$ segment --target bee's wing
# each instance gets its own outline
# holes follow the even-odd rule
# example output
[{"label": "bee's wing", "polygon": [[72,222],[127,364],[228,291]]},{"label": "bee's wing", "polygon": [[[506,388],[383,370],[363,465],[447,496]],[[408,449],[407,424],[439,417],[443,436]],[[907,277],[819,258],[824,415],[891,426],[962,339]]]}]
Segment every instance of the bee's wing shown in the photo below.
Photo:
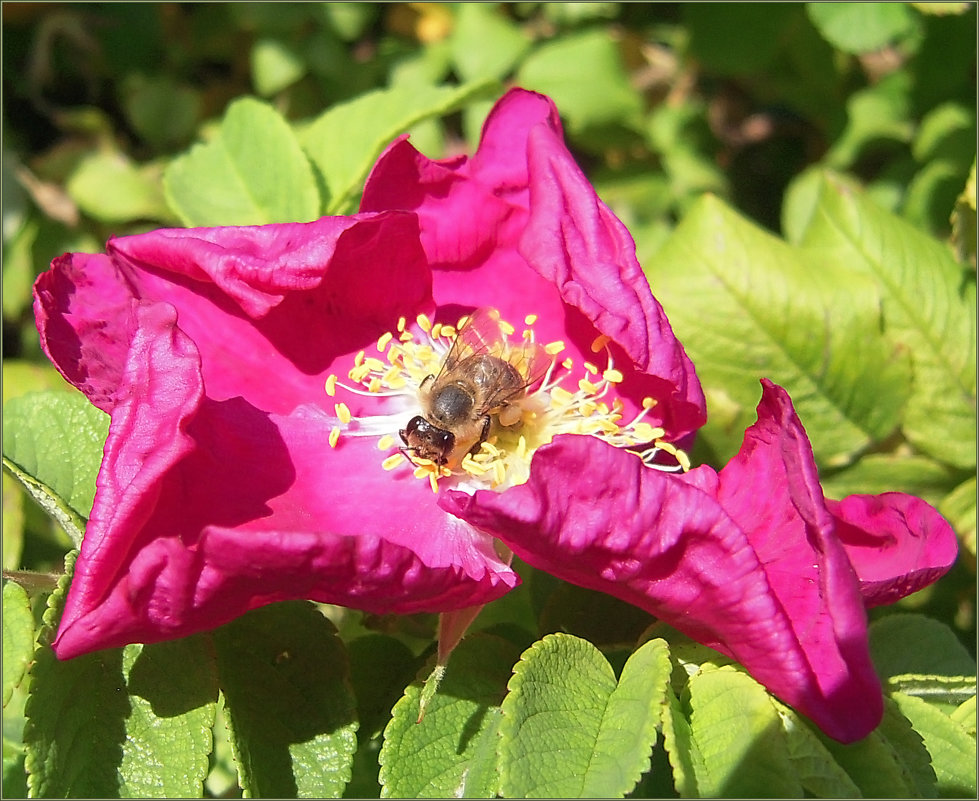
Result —
[{"label": "bee's wing", "polygon": [[439,375],[454,372],[463,361],[473,356],[483,354],[502,356],[505,345],[505,337],[503,333],[498,312],[494,309],[480,308],[471,313],[460,329],[452,345],[443,362]]}]

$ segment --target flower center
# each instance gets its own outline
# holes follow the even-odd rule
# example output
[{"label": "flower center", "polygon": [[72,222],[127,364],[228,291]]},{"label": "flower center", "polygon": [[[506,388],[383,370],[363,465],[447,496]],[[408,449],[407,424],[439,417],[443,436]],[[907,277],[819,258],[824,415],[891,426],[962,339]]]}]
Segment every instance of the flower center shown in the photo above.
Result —
[{"label": "flower center", "polygon": [[[643,419],[657,401],[644,397],[639,414],[624,422],[624,404],[616,392],[624,377],[613,363],[608,336],[600,336],[590,346],[597,359],[603,354],[604,367],[587,360],[578,368],[570,357],[559,360],[566,347],[563,342],[537,343],[533,328],[537,315],[527,315],[521,336],[493,310],[479,310],[451,325],[433,322],[420,314],[411,329],[402,317],[396,331],[383,334],[376,343],[377,357],[360,350],[347,374],[350,384],[331,374],[324,385],[328,395],[335,398],[340,391],[387,401],[394,413],[354,416],[342,400],[335,401],[335,422],[328,437],[331,447],[340,447],[343,436],[377,436],[385,470],[412,468],[416,477],[428,480],[437,493],[440,480],[469,491],[486,488],[500,490],[526,482],[533,453],[560,433],[590,435],[634,453],[649,466],[667,470],[690,469],[686,454],[662,439],[666,432]],[[654,461],[662,451],[672,455],[677,465],[663,467]]]}]

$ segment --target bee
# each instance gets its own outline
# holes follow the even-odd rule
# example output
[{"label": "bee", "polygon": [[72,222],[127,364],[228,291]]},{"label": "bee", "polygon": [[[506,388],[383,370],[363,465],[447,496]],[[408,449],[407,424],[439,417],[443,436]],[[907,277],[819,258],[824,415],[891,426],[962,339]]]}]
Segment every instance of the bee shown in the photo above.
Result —
[{"label": "bee", "polygon": [[431,461],[440,467],[460,461],[468,453],[475,454],[490,434],[494,421],[500,424],[500,415],[513,403],[523,397],[526,389],[544,376],[550,365],[550,360],[543,348],[533,342],[509,343],[503,330],[498,311],[481,307],[473,312],[459,331],[437,374],[426,376],[419,388],[422,414],[414,416],[399,433],[405,445],[401,452]]}]

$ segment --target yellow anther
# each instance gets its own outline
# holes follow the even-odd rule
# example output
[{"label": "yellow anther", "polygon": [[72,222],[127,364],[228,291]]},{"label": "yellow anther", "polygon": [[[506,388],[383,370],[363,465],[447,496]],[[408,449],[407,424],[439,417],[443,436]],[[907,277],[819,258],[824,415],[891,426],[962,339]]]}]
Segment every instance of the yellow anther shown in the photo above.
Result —
[{"label": "yellow anther", "polygon": [[418,325],[423,331],[427,333],[431,331],[432,325],[431,321],[428,316],[423,313],[416,316],[416,321]]},{"label": "yellow anther", "polygon": [[338,419],[344,424],[348,424],[352,421],[352,416],[350,411],[346,404],[342,402],[335,403],[335,412]]},{"label": "yellow anther", "polygon": [[430,334],[433,340],[439,339],[442,335],[442,324],[437,322],[432,327]]},{"label": "yellow anther", "polygon": [[603,372],[603,378],[610,383],[620,383],[624,381],[624,375],[618,369],[608,368]]},{"label": "yellow anther", "polygon": [[656,400],[648,396],[647,396],[642,399],[642,408],[646,410],[653,408],[657,404]]},{"label": "yellow anther", "polygon": [[328,396],[334,397],[336,392],[337,378],[335,374],[330,374],[326,380],[325,386],[325,390]]},{"label": "yellow anther", "polygon": [[389,456],[382,461],[382,468],[387,471],[389,471],[400,465],[406,458],[399,452]]},{"label": "yellow anther", "polygon": [[583,366],[587,371],[593,375],[597,375],[599,371],[597,367],[593,364],[589,362],[585,362]]},{"label": "yellow anther", "polygon": [[524,321],[525,325],[530,326],[534,324],[538,320],[538,315],[534,314],[529,314],[525,316]]},{"label": "yellow anther", "polygon": [[453,339],[457,336],[457,329],[451,325],[446,324],[441,326],[441,336],[446,338]]},{"label": "yellow anther", "polygon": [[543,347],[547,355],[555,356],[564,351],[566,346],[564,342],[560,340],[549,343]]},{"label": "yellow anther", "polygon": [[601,334],[591,343],[590,348],[593,353],[597,353],[606,347],[607,344],[611,341],[611,337],[604,334]]},{"label": "yellow anther", "polygon": [[569,357],[563,360],[562,365],[565,369],[570,370],[573,368],[573,360]]},{"label": "yellow anther", "polygon": [[359,366],[363,364],[365,359],[366,355],[365,351],[360,350],[355,357],[354,362],[354,366]]},{"label": "yellow anther", "polygon": [[388,331],[379,338],[377,342],[377,348],[378,352],[383,353],[393,338],[393,332]]},{"label": "yellow anther", "polygon": [[368,385],[368,390],[373,393],[377,393],[381,391],[382,387],[382,383],[381,379],[376,376],[372,376]]},{"label": "yellow anther", "polygon": [[397,328],[397,332],[404,332],[406,327],[407,321],[405,317],[401,316],[398,321]]},{"label": "yellow anther", "polygon": [[340,437],[341,432],[339,427],[333,427],[330,432],[328,440],[331,448],[335,448],[337,444]]},{"label": "yellow anther", "polygon": [[583,378],[578,381],[578,386],[581,391],[590,394],[594,394],[598,392],[598,386],[584,378]]},{"label": "yellow anther", "polygon": [[500,327],[503,332],[506,336],[512,336],[515,332],[514,327],[509,323],[505,321],[501,320],[500,323]]},{"label": "yellow anther", "polygon": [[430,485],[433,493],[438,493],[438,478],[435,472],[429,472],[428,476],[429,476]]},{"label": "yellow anther", "polygon": [[386,434],[378,440],[377,446],[379,450],[388,450],[395,445],[395,441],[393,436]]},{"label": "yellow anther", "polygon": [[573,401],[573,397],[572,393],[562,387],[558,386],[551,390],[551,396],[552,400],[562,405],[570,405]]}]

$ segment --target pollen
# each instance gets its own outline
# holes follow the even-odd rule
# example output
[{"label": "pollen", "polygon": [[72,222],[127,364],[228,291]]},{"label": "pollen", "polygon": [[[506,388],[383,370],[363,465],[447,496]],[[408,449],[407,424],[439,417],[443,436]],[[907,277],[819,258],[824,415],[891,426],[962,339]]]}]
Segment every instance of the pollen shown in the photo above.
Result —
[{"label": "pollen", "polygon": [[[535,337],[536,313],[523,316],[525,327],[520,333],[493,311],[488,317],[499,329],[499,338],[486,345],[482,353],[507,361],[523,375],[534,376],[527,386],[485,413],[490,421],[490,435],[467,453],[450,452],[438,463],[420,457],[410,444],[402,444],[397,435],[417,416],[425,417],[431,401],[433,377],[439,376],[459,335],[470,318],[464,315],[454,326],[419,314],[411,323],[402,316],[395,329],[376,339],[377,357],[359,350],[344,376],[330,375],[325,380],[325,393],[333,399],[344,391],[366,399],[356,405],[376,408],[376,413],[354,416],[342,399],[333,404],[335,419],[327,435],[331,448],[342,448],[348,437],[374,437],[384,471],[408,470],[437,493],[441,482],[466,491],[485,489],[501,490],[527,481],[534,452],[562,434],[592,436],[637,455],[647,467],[688,471],[691,462],[685,453],[663,439],[666,431],[647,417],[657,404],[655,398],[630,396],[627,375],[613,364],[609,335],[599,334],[590,344],[589,362],[561,356],[568,349],[564,340],[541,344]],[[471,340],[465,347],[480,348],[483,340]],[[485,312],[479,325],[487,325]]]},{"label": "pollen", "polygon": [[591,344],[590,349],[592,352],[597,354],[605,348],[611,340],[609,336],[601,333]]}]

